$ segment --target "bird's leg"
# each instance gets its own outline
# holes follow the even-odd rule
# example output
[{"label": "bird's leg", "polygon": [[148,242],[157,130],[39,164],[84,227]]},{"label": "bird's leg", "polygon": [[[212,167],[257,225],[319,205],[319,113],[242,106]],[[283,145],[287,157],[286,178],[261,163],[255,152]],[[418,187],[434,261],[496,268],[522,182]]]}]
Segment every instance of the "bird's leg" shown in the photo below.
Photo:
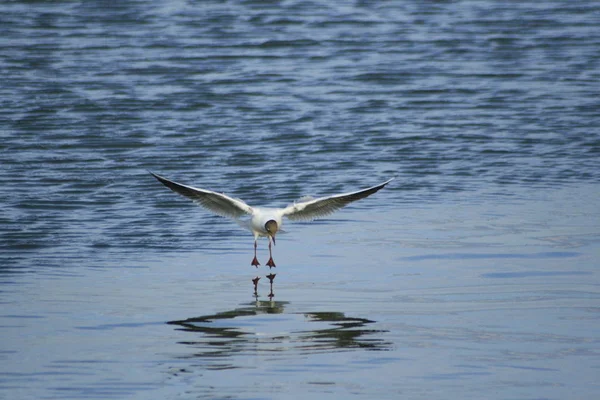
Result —
[{"label": "bird's leg", "polygon": [[253,278],[252,281],[254,285],[254,296],[257,297],[258,297],[257,288],[258,282],[260,279],[260,277],[256,276],[258,277]]},{"label": "bird's leg", "polygon": [[269,279],[270,283],[270,292],[268,296],[271,300],[274,296],[273,289],[273,282],[276,275],[277,274],[270,273],[270,274],[266,276]]},{"label": "bird's leg", "polygon": [[276,267],[275,263],[274,262],[272,257],[271,244],[271,237],[269,237],[269,253],[270,257],[267,263],[265,264],[271,268]]},{"label": "bird's leg", "polygon": [[252,265],[258,268],[258,267],[260,264],[258,261],[256,251],[257,253],[257,241],[255,238],[254,247],[254,258],[251,263],[251,265]]}]

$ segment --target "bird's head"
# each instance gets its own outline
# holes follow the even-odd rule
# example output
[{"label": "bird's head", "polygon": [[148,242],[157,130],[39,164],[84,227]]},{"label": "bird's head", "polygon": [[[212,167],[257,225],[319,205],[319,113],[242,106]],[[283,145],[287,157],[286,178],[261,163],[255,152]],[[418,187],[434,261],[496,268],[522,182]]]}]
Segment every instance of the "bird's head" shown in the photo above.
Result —
[{"label": "bird's head", "polygon": [[274,220],[268,220],[265,225],[265,229],[270,237],[273,239],[273,243],[275,243],[275,236],[279,228],[277,222]]}]

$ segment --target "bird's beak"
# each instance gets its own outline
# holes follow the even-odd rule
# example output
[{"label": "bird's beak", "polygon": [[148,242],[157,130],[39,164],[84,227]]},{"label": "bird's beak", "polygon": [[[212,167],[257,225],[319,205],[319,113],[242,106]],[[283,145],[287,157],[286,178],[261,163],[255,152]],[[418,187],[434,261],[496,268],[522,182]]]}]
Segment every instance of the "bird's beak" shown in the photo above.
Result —
[{"label": "bird's beak", "polygon": [[275,244],[275,236],[273,236],[275,235],[271,236],[271,237],[273,241],[274,246]]}]

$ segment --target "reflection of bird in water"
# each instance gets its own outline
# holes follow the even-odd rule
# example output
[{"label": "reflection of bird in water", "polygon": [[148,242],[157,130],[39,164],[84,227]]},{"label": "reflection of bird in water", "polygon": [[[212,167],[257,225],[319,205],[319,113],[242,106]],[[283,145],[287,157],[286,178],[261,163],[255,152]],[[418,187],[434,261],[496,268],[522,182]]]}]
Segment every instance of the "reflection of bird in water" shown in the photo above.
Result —
[{"label": "reflection of bird in water", "polygon": [[200,335],[193,335],[181,343],[191,347],[194,351],[183,358],[203,359],[207,368],[235,368],[236,357],[246,353],[256,355],[258,351],[268,353],[279,352],[331,352],[343,349],[389,350],[393,344],[384,340],[380,335],[387,332],[371,326],[375,321],[363,318],[350,317],[340,312],[286,312],[287,302],[259,301],[232,310],[209,315],[168,322],[168,324],[177,326],[178,330]]},{"label": "reflection of bird in water", "polygon": [[[281,230],[284,216],[293,221],[308,221],[330,214],[352,202],[365,198],[385,187],[394,178],[375,186],[358,191],[317,198],[304,198],[284,208],[271,208],[251,207],[242,200],[233,198],[221,193],[176,183],[156,174],[150,172],[156,179],[175,192],[191,199],[201,206],[220,216],[232,218],[241,226],[251,231],[254,236],[254,257],[250,265],[258,267],[259,263],[256,254],[258,237],[267,237],[269,241],[269,259],[266,264],[271,268],[276,266],[272,256],[271,244],[275,245],[275,239],[277,232]],[[253,281],[256,295],[257,283],[260,278],[256,277]],[[270,274],[268,277],[272,286],[275,274]],[[245,220],[240,219],[246,216],[250,218]]]}]

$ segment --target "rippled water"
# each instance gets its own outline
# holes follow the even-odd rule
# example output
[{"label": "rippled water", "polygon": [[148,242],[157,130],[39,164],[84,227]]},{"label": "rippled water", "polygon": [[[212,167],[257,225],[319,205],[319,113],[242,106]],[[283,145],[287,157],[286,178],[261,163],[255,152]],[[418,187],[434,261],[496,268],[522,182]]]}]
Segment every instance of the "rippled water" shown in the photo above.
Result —
[{"label": "rippled water", "polygon": [[[588,399],[596,396],[600,346],[598,258],[600,233],[600,30],[600,7],[594,2],[317,2],[277,1],[57,2],[11,1],[0,4],[0,122],[0,178],[0,398],[349,398],[407,398]],[[256,205],[282,206],[304,195],[325,195],[366,187],[396,176],[386,189],[326,219],[309,224],[288,224],[274,251],[277,264],[273,303],[268,301],[269,281],[262,277],[259,300],[252,299],[252,277],[269,273],[251,268],[252,237],[228,221],[214,217],[160,186],[145,170],[153,170],[175,180],[228,193]],[[258,248],[261,261],[267,253],[264,240]]]}]

